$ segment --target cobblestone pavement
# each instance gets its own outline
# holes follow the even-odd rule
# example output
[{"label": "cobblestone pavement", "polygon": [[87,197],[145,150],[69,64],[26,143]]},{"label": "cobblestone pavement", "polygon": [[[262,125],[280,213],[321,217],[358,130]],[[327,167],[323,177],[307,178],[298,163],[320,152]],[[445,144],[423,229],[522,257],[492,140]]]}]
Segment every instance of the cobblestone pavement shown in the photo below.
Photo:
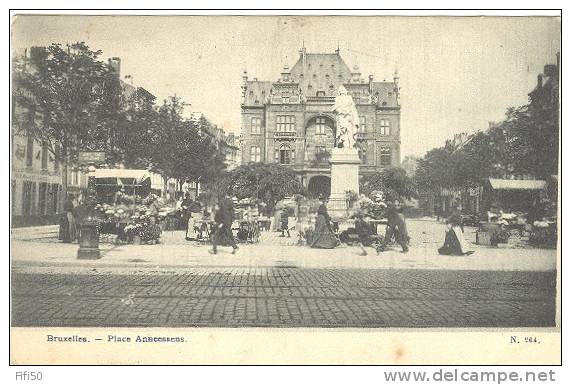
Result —
[{"label": "cobblestone pavement", "polygon": [[206,326],[235,327],[241,326],[306,327],[513,327],[554,326],[555,308],[555,272],[400,270],[368,269],[322,269],[284,267],[263,268],[207,267],[168,271],[145,270],[136,273],[104,274],[93,271],[76,274],[52,274],[12,272],[12,326],[167,326],[171,327]]}]

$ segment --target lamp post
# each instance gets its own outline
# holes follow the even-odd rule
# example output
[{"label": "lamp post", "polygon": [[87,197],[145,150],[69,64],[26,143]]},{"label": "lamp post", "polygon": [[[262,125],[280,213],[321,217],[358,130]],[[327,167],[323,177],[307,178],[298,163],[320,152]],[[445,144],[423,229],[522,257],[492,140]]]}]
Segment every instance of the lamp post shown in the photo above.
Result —
[{"label": "lamp post", "polygon": [[87,168],[89,172],[88,175],[87,195],[85,200],[85,204],[87,209],[87,217],[81,223],[79,241],[79,247],[77,255],[77,259],[100,259],[101,257],[99,246],[98,222],[94,215],[94,210],[97,203],[95,180],[95,176],[90,176],[89,174],[95,171],[95,167],[91,165]]}]

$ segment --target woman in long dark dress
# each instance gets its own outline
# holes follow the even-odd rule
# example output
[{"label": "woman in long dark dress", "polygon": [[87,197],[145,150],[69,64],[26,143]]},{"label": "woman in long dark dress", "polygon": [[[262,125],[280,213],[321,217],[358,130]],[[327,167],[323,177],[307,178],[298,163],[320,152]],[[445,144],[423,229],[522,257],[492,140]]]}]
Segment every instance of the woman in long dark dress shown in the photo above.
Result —
[{"label": "woman in long dark dress", "polygon": [[335,235],[331,229],[330,218],[327,212],[327,210],[324,204],[318,207],[315,229],[310,247],[314,248],[331,249],[336,247],[339,243]]},{"label": "woman in long dark dress", "polygon": [[213,248],[209,252],[212,254],[217,254],[217,249],[218,245],[223,246],[232,246],[232,254],[236,253],[238,249],[232,233],[232,228],[233,214],[234,210],[232,200],[227,197],[222,201],[218,210],[216,211],[214,219],[216,224],[216,229],[212,237],[212,244]]},{"label": "woman in long dark dress", "polygon": [[448,230],[446,232],[444,245],[438,249],[439,254],[444,255],[455,255],[459,256],[464,255],[469,255],[474,253],[474,251],[466,241],[463,235],[463,226],[461,213],[460,209],[456,209],[452,215],[448,218],[447,223]]}]

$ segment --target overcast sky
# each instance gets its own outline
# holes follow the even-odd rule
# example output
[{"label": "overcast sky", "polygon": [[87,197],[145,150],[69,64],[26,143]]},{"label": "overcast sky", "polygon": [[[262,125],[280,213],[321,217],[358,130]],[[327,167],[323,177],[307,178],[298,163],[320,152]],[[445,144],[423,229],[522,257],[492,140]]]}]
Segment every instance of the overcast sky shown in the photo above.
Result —
[{"label": "overcast sky", "polygon": [[229,131],[240,132],[240,89],[242,72],[246,68],[250,78],[256,77],[261,80],[277,80],[283,64],[294,65],[303,41],[309,53],[334,52],[339,41],[342,56],[351,69],[357,63],[365,79],[372,73],[376,80],[390,79],[397,68],[401,79],[402,155],[421,155],[459,132],[471,132],[487,128],[488,122],[501,120],[507,107],[525,104],[543,64],[556,62],[555,54],[560,51],[560,21],[554,18],[504,17],[280,17],[269,16],[249,17],[213,17],[164,16],[146,17],[111,16],[99,17],[75,16],[21,16],[13,21],[13,47],[18,50],[31,46],[84,41],[93,49],[101,49],[106,57],[121,56],[122,76],[131,75],[134,83],[147,89],[161,100],[170,95],[176,94],[192,105],[189,110],[203,112],[213,121]]}]

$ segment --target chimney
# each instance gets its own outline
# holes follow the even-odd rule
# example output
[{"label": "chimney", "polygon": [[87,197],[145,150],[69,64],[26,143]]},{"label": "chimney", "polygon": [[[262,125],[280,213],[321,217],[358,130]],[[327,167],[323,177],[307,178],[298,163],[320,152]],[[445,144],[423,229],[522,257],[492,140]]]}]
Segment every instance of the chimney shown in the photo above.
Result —
[{"label": "chimney", "polygon": [[372,95],[373,89],[373,76],[371,73],[368,78],[369,80],[369,93],[371,93]]},{"label": "chimney", "polygon": [[359,83],[361,78],[361,73],[358,66],[356,65],[355,65],[351,74],[352,77],[351,82],[355,83]]},{"label": "chimney", "polygon": [[120,67],[121,59],[118,57],[113,57],[108,59],[108,64],[118,77],[121,73],[120,71]]},{"label": "chimney", "polygon": [[242,77],[242,87],[241,85],[242,93],[242,105],[245,104],[245,99],[247,88],[247,82],[248,80],[247,71],[248,70],[244,69]]}]

